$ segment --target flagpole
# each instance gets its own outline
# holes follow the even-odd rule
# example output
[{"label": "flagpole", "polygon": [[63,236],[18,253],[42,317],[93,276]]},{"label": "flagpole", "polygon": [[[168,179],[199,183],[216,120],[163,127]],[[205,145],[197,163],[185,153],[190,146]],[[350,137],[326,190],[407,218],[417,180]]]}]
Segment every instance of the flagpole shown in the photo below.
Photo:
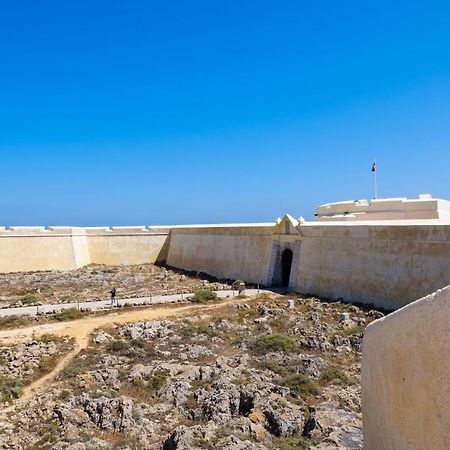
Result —
[{"label": "flagpole", "polygon": [[374,175],[374,198],[376,201],[377,197],[377,173],[376,158],[374,161],[374,168],[375,166]]}]

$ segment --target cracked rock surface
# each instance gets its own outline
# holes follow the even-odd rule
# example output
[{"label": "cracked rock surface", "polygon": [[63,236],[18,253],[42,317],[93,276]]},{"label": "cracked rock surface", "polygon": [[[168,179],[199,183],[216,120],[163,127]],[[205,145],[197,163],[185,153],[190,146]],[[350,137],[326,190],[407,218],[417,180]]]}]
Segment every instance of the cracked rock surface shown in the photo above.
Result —
[{"label": "cracked rock surface", "polygon": [[[42,395],[32,398],[26,407],[18,408],[0,423],[0,449],[140,449],[174,450],[207,448],[260,450],[265,449],[359,449],[363,448],[360,403],[360,374],[361,342],[365,326],[379,314],[353,306],[298,296],[265,295],[207,311],[202,315],[170,320],[151,321],[109,326],[92,334],[90,344],[58,376],[54,383]],[[36,344],[15,350],[23,355],[34,355]],[[341,321],[342,311],[350,312],[350,321]],[[287,309],[287,299],[295,300],[295,308]],[[54,352],[53,346],[42,346],[42,352]]]}]

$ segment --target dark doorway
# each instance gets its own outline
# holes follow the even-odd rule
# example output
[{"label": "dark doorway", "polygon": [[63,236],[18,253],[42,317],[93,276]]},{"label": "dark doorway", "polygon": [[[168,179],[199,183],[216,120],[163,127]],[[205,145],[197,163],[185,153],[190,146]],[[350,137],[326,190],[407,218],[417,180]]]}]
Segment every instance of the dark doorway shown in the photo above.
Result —
[{"label": "dark doorway", "polygon": [[289,249],[285,249],[282,254],[281,257],[281,276],[282,286],[286,286],[286,288],[289,284],[289,281],[291,270],[293,256],[293,252]]}]

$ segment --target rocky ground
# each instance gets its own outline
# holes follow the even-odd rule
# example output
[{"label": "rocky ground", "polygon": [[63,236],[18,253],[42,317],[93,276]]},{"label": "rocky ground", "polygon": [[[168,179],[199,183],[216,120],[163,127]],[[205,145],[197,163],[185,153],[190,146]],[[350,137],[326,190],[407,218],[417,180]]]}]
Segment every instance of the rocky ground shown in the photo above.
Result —
[{"label": "rocky ground", "polygon": [[[313,298],[274,296],[257,298],[207,311],[204,315],[168,321],[151,321],[111,327],[94,332],[90,343],[59,375],[57,379],[46,391],[12,413],[0,423],[0,449],[68,449],[73,450],[116,449],[149,449],[170,450],[207,448],[226,449],[303,449],[362,448],[360,401],[360,366],[362,338],[365,325],[382,314],[339,303],[326,303]],[[287,308],[287,299],[295,299],[294,309]],[[341,320],[342,311],[350,314],[350,320]]]},{"label": "rocky ground", "polygon": [[0,274],[0,307],[20,306],[53,303],[66,303],[80,301],[103,300],[109,298],[111,289],[116,288],[118,298],[141,297],[153,295],[172,294],[183,292],[193,292],[208,281],[203,277],[170,268],[148,264],[143,265],[121,266],[91,265],[77,270]]},{"label": "rocky ground", "polygon": [[4,345],[0,346],[0,407],[6,407],[12,404],[14,400],[21,396],[24,388],[36,379],[51,371],[55,366],[61,355],[72,349],[73,345],[73,341],[68,338],[58,338],[52,335],[44,335],[40,337],[17,345]]}]

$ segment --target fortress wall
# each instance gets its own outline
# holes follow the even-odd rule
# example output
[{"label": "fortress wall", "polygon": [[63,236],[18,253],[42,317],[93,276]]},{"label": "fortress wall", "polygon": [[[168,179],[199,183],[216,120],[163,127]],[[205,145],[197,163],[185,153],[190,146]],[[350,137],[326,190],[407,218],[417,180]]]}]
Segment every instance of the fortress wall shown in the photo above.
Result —
[{"label": "fortress wall", "polygon": [[426,223],[416,224],[345,223],[328,223],[312,222],[288,227],[283,224],[260,224],[160,227],[67,228],[63,227],[13,227],[9,229],[0,228],[0,272],[76,269],[89,263],[108,264],[138,264],[165,261],[170,265],[184,269],[208,273],[219,278],[242,279],[249,282],[270,283],[280,261],[279,255],[287,241],[294,252],[291,286],[298,292],[328,298],[342,298],[352,302],[372,303],[387,309],[396,309],[431,292],[450,284],[450,225]]},{"label": "fortress wall", "polygon": [[87,241],[91,263],[112,265],[154,263],[158,261],[164,261],[167,257],[167,247],[166,243],[170,229],[166,228],[157,228],[151,229],[144,227],[113,227],[112,229],[108,228],[86,228]]},{"label": "fortress wall", "polygon": [[363,344],[362,367],[362,399],[364,442],[364,448],[368,450],[392,450],[427,449],[444,450],[450,448],[450,387],[448,382],[450,371],[450,285],[446,288],[419,300],[369,325],[365,332]]},{"label": "fortress wall", "polygon": [[58,227],[12,227],[8,229],[0,228],[0,273],[27,271],[66,270],[72,270],[92,263],[105,264],[132,264],[153,263],[167,258],[169,227],[155,227],[151,228],[141,227],[86,228]]},{"label": "fortress wall", "polygon": [[83,236],[72,237],[80,234],[80,230],[75,228],[56,227],[47,229],[43,227],[12,227],[8,230],[0,229],[0,272],[38,271],[58,269],[65,270],[74,269],[85,264],[88,259],[86,244]]},{"label": "fortress wall", "polygon": [[300,255],[295,287],[297,291],[327,298],[342,298],[352,302],[373,303],[377,306],[389,309],[396,309],[442,287],[450,283],[450,225],[334,225],[328,224],[320,226],[305,225],[298,227],[301,237]]},{"label": "fortress wall", "polygon": [[189,270],[208,273],[218,278],[241,279],[250,282],[262,282],[265,278],[271,249],[273,225],[254,226],[224,226],[172,228],[167,263],[172,266]]},{"label": "fortress wall", "polygon": [[[90,264],[90,257],[88,245],[84,229],[80,228],[73,233],[72,234],[71,238],[72,243],[72,247],[74,263],[74,267],[77,268]],[[51,228],[55,230],[55,227]]]}]

